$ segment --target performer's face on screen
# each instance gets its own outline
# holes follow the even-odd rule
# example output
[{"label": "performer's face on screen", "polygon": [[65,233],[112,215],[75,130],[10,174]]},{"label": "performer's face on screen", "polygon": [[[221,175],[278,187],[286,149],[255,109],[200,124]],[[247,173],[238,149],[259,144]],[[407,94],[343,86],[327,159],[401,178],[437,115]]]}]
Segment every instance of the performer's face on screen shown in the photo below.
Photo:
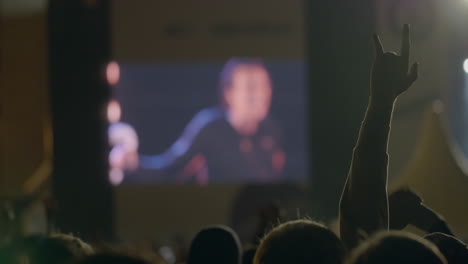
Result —
[{"label": "performer's face on screen", "polygon": [[270,78],[268,72],[262,66],[256,65],[240,65],[232,73],[230,85],[225,91],[225,99],[231,116],[239,122],[252,123],[258,123],[264,119],[265,119],[268,114],[271,102],[272,91]]}]

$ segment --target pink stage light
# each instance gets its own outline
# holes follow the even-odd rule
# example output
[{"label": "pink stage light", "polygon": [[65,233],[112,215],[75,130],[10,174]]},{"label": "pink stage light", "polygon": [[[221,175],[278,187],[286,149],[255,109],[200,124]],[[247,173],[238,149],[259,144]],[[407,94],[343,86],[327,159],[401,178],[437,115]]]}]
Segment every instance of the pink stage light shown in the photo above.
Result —
[{"label": "pink stage light", "polygon": [[111,85],[116,85],[118,82],[120,78],[120,68],[117,62],[113,61],[112,61],[108,63],[106,70],[106,74],[107,82]]}]

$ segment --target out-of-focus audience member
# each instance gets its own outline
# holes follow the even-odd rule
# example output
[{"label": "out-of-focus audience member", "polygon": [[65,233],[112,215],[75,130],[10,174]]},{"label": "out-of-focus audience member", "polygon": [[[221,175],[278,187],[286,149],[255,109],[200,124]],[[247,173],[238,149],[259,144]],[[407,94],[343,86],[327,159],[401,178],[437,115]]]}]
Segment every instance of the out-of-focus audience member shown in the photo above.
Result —
[{"label": "out-of-focus audience member", "polygon": [[324,226],[310,220],[296,220],[284,223],[276,227],[263,238],[258,248],[254,258],[254,264],[282,264],[286,263],[303,264],[315,263],[318,264],[340,264],[344,260],[346,253],[345,247],[339,238],[330,230]]},{"label": "out-of-focus audience member", "polygon": [[155,245],[154,241],[145,240],[137,242],[119,244],[111,243],[105,243],[101,242],[94,245],[95,251],[104,258],[105,257],[113,257],[122,256],[131,258],[136,259],[140,259],[148,263],[157,264],[166,264],[167,262],[161,254],[157,245]]},{"label": "out-of-focus audience member", "polygon": [[216,264],[220,263],[227,264],[240,264],[242,255],[241,250],[241,244],[235,232],[230,228],[223,226],[215,226],[203,229],[196,235],[191,244],[187,261],[187,264]]},{"label": "out-of-focus audience member", "polygon": [[468,246],[461,241],[452,236],[442,233],[433,233],[425,236],[425,238],[435,244],[447,260],[448,264],[459,264],[468,263]]},{"label": "out-of-focus audience member", "polygon": [[41,264],[61,264],[70,262],[94,254],[94,250],[91,246],[80,239],[71,235],[61,234],[56,234],[49,236],[35,235],[19,239],[13,242],[8,246],[4,248],[0,254],[1,263],[15,264],[16,263]]},{"label": "out-of-focus audience member", "polygon": [[123,255],[115,254],[95,254],[97,255],[90,256],[81,260],[76,264],[149,264],[151,263],[144,260],[136,257]]},{"label": "out-of-focus audience member", "polygon": [[442,254],[434,244],[416,235],[400,231],[393,231],[389,232],[382,232],[369,239],[354,250],[346,264],[414,264],[418,263],[425,264],[443,264],[447,262]]}]

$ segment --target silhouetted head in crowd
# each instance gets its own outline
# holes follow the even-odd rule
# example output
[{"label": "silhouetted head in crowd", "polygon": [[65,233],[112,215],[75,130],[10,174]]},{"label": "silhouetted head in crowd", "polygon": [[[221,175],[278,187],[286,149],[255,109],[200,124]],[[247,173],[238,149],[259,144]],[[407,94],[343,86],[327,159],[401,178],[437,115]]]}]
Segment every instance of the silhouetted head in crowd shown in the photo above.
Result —
[{"label": "silhouetted head in crowd", "polygon": [[352,254],[347,264],[414,264],[418,263],[425,264],[440,264],[447,263],[441,252],[437,248],[434,244],[424,239],[413,234],[397,231],[390,232],[383,232],[376,235],[360,245]]},{"label": "silhouetted head in crowd", "polygon": [[227,110],[230,123],[242,134],[254,134],[259,123],[267,117],[271,105],[272,87],[270,76],[260,59],[246,58],[231,58],[225,65],[221,73],[220,82],[220,94],[222,106]]},{"label": "silhouetted head in crowd", "polygon": [[26,237],[13,242],[7,250],[7,254],[4,259],[8,263],[12,263],[25,262],[31,264],[61,264],[76,260],[90,255],[94,253],[92,247],[79,239],[70,235],[61,234],[57,234],[49,237],[37,235]]},{"label": "silhouetted head in crowd", "polygon": [[286,263],[291,264],[339,264],[344,260],[346,253],[345,247],[339,238],[330,230],[322,225],[310,220],[296,220],[284,223],[276,227],[263,238],[257,250],[254,260],[254,264],[282,264]]},{"label": "silhouetted head in crowd", "polygon": [[191,244],[187,261],[187,264],[217,264],[221,263],[226,264],[240,264],[241,260],[241,244],[236,234],[230,228],[222,226],[216,226],[203,229],[196,235]]},{"label": "silhouetted head in crowd", "polygon": [[79,261],[78,264],[149,264],[149,263],[142,259],[130,256],[114,254],[95,254],[97,255],[90,256]]},{"label": "silhouetted head in crowd", "polygon": [[468,263],[468,248],[466,244],[452,236],[446,234],[440,233],[433,233],[425,236],[425,238],[435,244],[446,259],[449,264],[462,263]]}]

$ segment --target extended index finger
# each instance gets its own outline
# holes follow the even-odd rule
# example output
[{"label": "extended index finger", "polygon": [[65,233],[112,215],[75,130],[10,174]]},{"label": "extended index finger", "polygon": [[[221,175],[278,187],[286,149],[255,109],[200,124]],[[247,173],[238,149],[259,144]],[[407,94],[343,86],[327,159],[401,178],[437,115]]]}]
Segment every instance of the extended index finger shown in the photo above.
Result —
[{"label": "extended index finger", "polygon": [[408,67],[410,54],[410,28],[409,24],[405,24],[404,26],[402,40],[401,51],[401,55],[405,63],[406,67]]}]

